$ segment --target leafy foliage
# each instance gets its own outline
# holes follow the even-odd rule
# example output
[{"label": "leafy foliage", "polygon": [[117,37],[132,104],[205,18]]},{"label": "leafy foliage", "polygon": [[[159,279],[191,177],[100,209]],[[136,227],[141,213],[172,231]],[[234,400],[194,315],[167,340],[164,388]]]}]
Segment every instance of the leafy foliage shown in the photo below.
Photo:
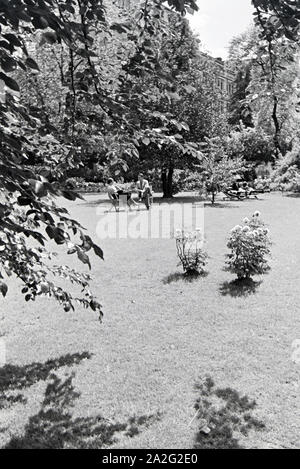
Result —
[{"label": "leafy foliage", "polygon": [[254,275],[259,274],[263,274],[269,270],[269,267],[267,258],[270,254],[270,244],[269,233],[260,217],[260,212],[255,212],[250,220],[245,218],[243,222],[243,226],[237,225],[231,231],[230,237],[227,246],[232,252],[228,255],[227,266],[227,270],[237,275],[238,279],[248,279]]},{"label": "leafy foliage", "polygon": [[266,35],[259,22],[256,26],[233,40],[230,55],[232,65],[236,68],[236,78],[239,82],[231,101],[230,112],[230,122],[238,130],[240,126],[240,120],[246,127],[253,127],[259,141],[261,131],[273,139],[273,157],[278,157],[280,153],[285,153],[289,146],[294,134],[298,132],[299,122],[298,108],[299,98],[299,45],[283,36],[279,37]]},{"label": "leafy foliage", "polygon": [[[232,143],[236,148],[235,152],[244,148],[246,160],[250,156],[248,151],[252,146],[253,150],[251,159],[269,161],[278,160],[284,168],[282,156],[286,155],[289,161],[289,152],[299,136],[299,87],[300,71],[299,67],[300,41],[300,12],[298,2],[293,0],[252,0],[255,9],[254,14],[255,27],[250,29],[232,41],[230,52],[230,60],[236,70],[236,76],[239,83],[230,105],[230,122],[241,135],[234,133]],[[240,124],[240,120],[247,127],[253,127],[253,130],[246,131]],[[276,181],[280,184],[284,181]],[[292,174],[288,175],[293,178]]]},{"label": "leafy foliage", "polygon": [[203,182],[205,184],[206,190],[212,195],[212,203],[214,203],[217,193],[230,185],[238,174],[245,169],[245,163],[241,157],[229,157],[226,151],[226,143],[216,136],[215,138],[207,139],[203,147],[203,152],[198,156],[201,163]]},{"label": "leafy foliage", "polygon": [[[68,310],[74,307],[74,301],[101,313],[101,306],[87,288],[90,278],[87,274],[80,274],[67,267],[53,265],[52,256],[46,247],[49,240],[65,247],[68,253],[74,255],[90,269],[89,250],[103,259],[102,250],[91,239],[77,221],[71,219],[66,210],[55,203],[54,196],[74,200],[79,196],[59,183],[70,168],[76,168],[81,162],[81,147],[79,143],[87,126],[103,130],[103,120],[107,125],[120,127],[134,145],[139,134],[139,127],[123,100],[108,85],[105,70],[106,64],[97,63],[97,37],[103,40],[113,32],[132,34],[129,28],[120,24],[110,25],[107,21],[105,8],[102,0],[46,0],[48,2],[16,0],[12,2],[0,2],[0,47],[1,67],[0,78],[5,84],[7,89],[0,105],[0,169],[1,213],[0,230],[1,294],[6,295],[8,289],[3,276],[15,274],[23,284],[23,292],[27,301],[35,299],[37,295],[47,295],[55,298]],[[154,47],[156,37],[163,32],[162,18],[166,10],[165,2],[155,0],[144,2],[144,8],[141,7],[134,39],[137,45],[139,63],[129,68],[127,73],[141,73],[145,63],[153,50],[146,51],[146,42],[152,36]],[[34,35],[38,38],[42,47],[53,48],[54,59],[58,61],[58,69],[60,73],[59,101],[55,118],[51,118],[51,109],[44,98],[44,91],[48,85],[46,81],[40,89],[40,66],[38,58],[29,55]],[[83,288],[83,296],[77,297],[55,284],[53,278],[59,276]],[[167,5],[183,13],[189,8],[197,9],[194,0],[169,0]],[[27,87],[35,83],[37,92],[33,102],[30,93],[24,96],[24,75],[28,76]],[[34,166],[27,164],[33,161],[40,161],[45,165],[43,174],[39,174]],[[63,135],[59,130],[63,122]],[[122,82],[122,74],[117,78]]]},{"label": "leafy foliage", "polygon": [[[161,38],[157,43],[157,55],[152,58],[154,71],[151,75],[146,73],[136,78],[132,77],[130,87],[122,89],[122,96],[126,96],[133,114],[141,123],[142,136],[139,140],[140,144],[139,149],[140,159],[134,166],[136,172],[140,170],[151,172],[154,167],[156,171],[155,177],[160,177],[164,197],[171,197],[176,191],[176,170],[192,170],[199,164],[197,151],[199,142],[205,137],[217,133],[217,126],[221,127],[222,113],[220,118],[220,93],[214,85],[214,79],[216,72],[211,61],[204,61],[199,52],[199,42],[192,33],[186,20],[170,14],[169,19],[169,33]],[[129,156],[127,159],[129,170],[127,177],[135,177],[134,171],[131,171],[132,163]],[[141,99],[145,100],[141,109],[140,103]]]},{"label": "leafy foliage", "polygon": [[226,143],[227,152],[232,157],[244,158],[244,161],[256,163],[260,161],[266,162],[273,161],[274,151],[274,143],[272,137],[266,133],[263,129],[259,128],[245,127],[241,124],[239,128],[231,132]]},{"label": "leafy foliage", "polygon": [[277,38],[280,38],[284,36],[291,41],[298,42],[300,38],[300,17],[299,6],[297,0],[251,0],[256,10],[255,15],[257,24],[263,27],[264,34],[266,37],[272,35]]},{"label": "leafy foliage", "polygon": [[297,192],[300,192],[300,145],[299,140],[296,139],[293,143],[292,149],[283,157],[278,161],[274,171],[272,175],[272,182],[275,187],[282,190]]},{"label": "leafy foliage", "polygon": [[184,271],[185,275],[189,276],[193,276],[201,274],[204,272],[204,268],[206,263],[207,255],[203,248],[203,235],[201,231],[187,232],[183,230],[178,229],[175,234],[177,253]]}]

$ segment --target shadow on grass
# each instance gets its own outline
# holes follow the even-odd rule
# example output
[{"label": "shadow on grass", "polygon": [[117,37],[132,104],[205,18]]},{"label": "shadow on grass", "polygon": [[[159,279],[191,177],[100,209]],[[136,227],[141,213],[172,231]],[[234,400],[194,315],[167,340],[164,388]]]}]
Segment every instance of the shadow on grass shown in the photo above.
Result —
[{"label": "shadow on grass", "polygon": [[31,386],[39,381],[45,381],[53,371],[57,370],[62,367],[70,367],[78,364],[83,360],[90,359],[92,355],[86,351],[82,353],[68,354],[55,359],[49,360],[44,363],[36,362],[29,365],[21,366],[8,364],[0,368],[0,409],[8,408],[17,403],[25,404],[28,400],[20,393],[16,393],[17,390],[21,390]]},{"label": "shadow on grass", "polygon": [[246,396],[241,396],[237,391],[230,388],[216,388],[212,379],[208,376],[202,381],[196,384],[196,389],[199,394],[195,407],[197,414],[198,430],[195,439],[194,447],[198,449],[240,449],[244,448],[239,444],[238,436],[247,436],[251,430],[257,431],[261,431],[265,429],[265,424],[253,416],[253,412],[257,405],[255,401],[250,399]]},{"label": "shadow on grass", "polygon": [[44,363],[37,362],[24,366],[12,365],[8,364],[1,368],[0,369],[0,394],[8,390],[23,389],[32,385],[39,381],[45,381],[53,371],[57,370],[62,367],[70,367],[78,364],[83,360],[91,359],[92,355],[88,352],[83,352],[81,353],[67,354],[56,359],[49,360]]},{"label": "shadow on grass", "polygon": [[[42,363],[35,363],[21,367],[8,365],[0,369],[0,388],[5,407],[17,404],[26,404],[27,400],[20,394],[7,395],[6,393],[12,393],[16,390],[29,387],[39,381],[48,381],[42,404],[38,413],[30,417],[22,436],[12,437],[10,441],[6,444],[5,449],[74,448],[99,448],[113,444],[116,440],[116,436],[121,434],[132,437],[140,433],[141,429],[145,428],[160,418],[160,414],[152,415],[133,416],[123,423],[116,423],[109,421],[101,416],[87,417],[73,417],[72,410],[74,403],[80,396],[73,386],[74,373],[64,379],[59,378],[53,371],[63,367],[70,367],[78,364],[83,360],[91,358],[91,354],[85,352],[65,356]],[[6,432],[7,428],[1,428],[0,432]]]},{"label": "shadow on grass", "polygon": [[[175,196],[171,198],[164,198],[159,195],[154,195],[153,200],[154,204],[158,205],[163,204],[170,204],[168,205],[177,204],[204,204],[207,209],[209,207],[214,208],[238,208],[241,206],[236,203],[247,201],[261,201],[264,199],[256,198],[252,198],[232,200],[217,200],[213,205],[210,199],[202,196],[196,195],[192,195],[188,194],[186,195],[181,195]],[[76,204],[79,205],[89,207],[95,207],[101,205],[110,205],[110,201],[106,195],[98,196],[102,198],[95,200],[88,200],[83,198],[83,202]],[[86,195],[95,195],[98,193],[88,194],[82,193],[83,197]],[[136,201],[138,195],[134,194],[133,197]]]},{"label": "shadow on grass", "polygon": [[235,203],[240,201],[236,200],[238,201],[225,202],[227,201],[221,202],[215,202],[213,205],[211,202],[207,201],[205,203],[205,208],[223,208],[221,209],[230,208],[239,208],[239,205],[236,205]]},{"label": "shadow on grass", "polygon": [[219,291],[222,296],[245,297],[255,293],[259,286],[261,285],[262,281],[255,281],[251,279],[237,279],[230,282],[226,281],[220,286]]},{"label": "shadow on grass", "polygon": [[205,201],[203,197],[195,195],[190,195],[186,194],[188,195],[181,195],[175,196],[171,198],[164,198],[161,196],[155,196],[153,200],[157,203],[166,203],[170,204],[187,203],[191,204],[204,203]]},{"label": "shadow on grass", "polygon": [[300,192],[298,193],[294,192],[296,193],[292,193],[284,194],[284,197],[293,198],[300,198]]},{"label": "shadow on grass", "polygon": [[107,205],[111,206],[110,200],[107,198],[100,198],[100,199],[89,201],[86,199],[83,200],[85,201],[78,203],[77,201],[77,205],[81,206],[92,207],[96,207],[100,205]]},{"label": "shadow on grass", "polygon": [[[162,196],[154,195],[153,200],[154,204],[169,204],[169,205],[173,204],[177,204],[184,203],[191,204],[204,203],[205,200],[200,196],[195,195],[195,196],[188,195],[184,196],[175,196],[172,198],[163,198]],[[86,206],[93,207],[100,205],[110,205],[110,200],[106,197],[102,197],[96,200],[89,201],[85,199],[84,202],[77,204]],[[133,198],[136,199],[137,195],[134,194]],[[142,207],[144,205],[141,203]]]},{"label": "shadow on grass", "polygon": [[206,271],[203,272],[198,274],[188,275],[184,273],[177,272],[169,275],[162,280],[165,285],[182,281],[189,283],[193,283],[201,278],[203,278],[207,277],[209,273]]},{"label": "shadow on grass", "polygon": [[[197,205],[197,204],[206,206],[205,208],[209,207],[214,208],[239,208],[239,206],[234,204],[229,201],[218,201],[213,204],[211,202],[208,198],[204,198],[200,196],[190,196],[176,196],[170,199],[171,198],[154,197],[154,202],[159,204],[162,203],[175,204],[184,203]],[[237,202],[239,201],[234,201]]]},{"label": "shadow on grass", "polygon": [[92,417],[73,417],[71,410],[74,405],[75,400],[79,398],[80,394],[76,392],[72,383],[74,377],[74,373],[63,381],[54,374],[50,375],[50,381],[46,389],[44,399],[38,413],[30,418],[26,425],[24,434],[20,437],[13,437],[5,447],[4,449],[65,449],[96,449],[111,445],[116,442],[116,436],[121,434],[132,437],[140,433],[141,429],[146,427],[159,418],[159,415],[155,415],[135,417],[130,418],[127,422],[121,423],[114,423],[106,419],[99,415]]}]

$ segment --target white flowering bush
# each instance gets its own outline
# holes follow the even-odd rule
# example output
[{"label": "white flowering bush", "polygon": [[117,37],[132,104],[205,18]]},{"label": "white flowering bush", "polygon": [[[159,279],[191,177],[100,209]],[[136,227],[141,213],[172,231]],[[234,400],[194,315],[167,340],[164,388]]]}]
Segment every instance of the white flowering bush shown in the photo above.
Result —
[{"label": "white flowering bush", "polygon": [[231,253],[227,255],[226,269],[232,273],[237,275],[238,279],[248,279],[254,275],[266,273],[269,269],[268,258],[271,253],[270,249],[271,243],[269,236],[269,230],[266,228],[259,212],[255,212],[250,219],[245,218],[242,225],[238,225],[233,228],[230,233],[230,237],[227,246],[231,251]]},{"label": "white flowering bush", "polygon": [[180,260],[179,265],[182,265],[185,275],[190,276],[203,274],[207,258],[207,253],[203,249],[203,235],[201,231],[197,230],[189,232],[182,230],[177,230],[175,234],[176,245],[177,249],[177,253]]}]

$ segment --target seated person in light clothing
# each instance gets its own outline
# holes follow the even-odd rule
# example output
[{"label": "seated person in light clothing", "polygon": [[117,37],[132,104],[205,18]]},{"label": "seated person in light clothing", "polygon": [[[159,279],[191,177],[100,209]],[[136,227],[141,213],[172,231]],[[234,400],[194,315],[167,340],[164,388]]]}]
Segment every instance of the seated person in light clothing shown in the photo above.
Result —
[{"label": "seated person in light clothing", "polygon": [[132,199],[132,195],[131,192],[125,191],[119,186],[118,186],[112,178],[109,178],[107,182],[107,192],[109,197],[112,202],[113,206],[118,210],[118,202],[121,196],[124,196],[130,209],[132,204],[137,205],[135,201]]},{"label": "seated person in light clothing", "polygon": [[232,185],[225,189],[225,194],[227,194],[232,197],[237,197],[235,198],[241,199],[245,197],[246,196],[246,192],[241,188],[239,183],[235,181],[231,184]]},{"label": "seated person in light clothing", "polygon": [[137,189],[140,203],[147,193],[151,193],[151,191],[148,180],[144,178],[144,176],[141,172],[138,177],[137,185]]},{"label": "seated person in light clothing", "polygon": [[247,198],[248,197],[251,196],[252,193],[255,192],[253,188],[246,182],[244,182],[243,185],[243,189],[246,193]]},{"label": "seated person in light clothing", "polygon": [[118,200],[118,196],[120,192],[122,189],[116,184],[112,178],[109,178],[107,182],[107,191],[108,195],[111,200]]}]

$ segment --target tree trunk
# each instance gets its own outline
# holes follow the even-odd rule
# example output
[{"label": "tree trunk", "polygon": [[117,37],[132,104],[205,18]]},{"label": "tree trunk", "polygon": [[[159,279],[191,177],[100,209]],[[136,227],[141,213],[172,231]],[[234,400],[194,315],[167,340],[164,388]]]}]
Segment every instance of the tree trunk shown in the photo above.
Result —
[{"label": "tree trunk", "polygon": [[69,90],[66,95],[65,102],[65,110],[64,127],[64,131],[65,135],[71,137],[72,141],[74,134],[76,119],[76,93],[74,75],[74,55],[73,51],[69,48],[69,62],[68,69],[66,77]]},{"label": "tree trunk", "polygon": [[276,95],[275,95],[273,99],[274,100],[272,116],[273,121],[275,129],[274,138],[274,142],[276,154],[276,157],[278,157],[281,152],[280,137],[280,126],[277,114],[278,104],[278,99]]},{"label": "tree trunk", "polygon": [[212,190],[212,204],[216,203],[215,202],[215,198],[216,194],[214,190]]},{"label": "tree trunk", "polygon": [[162,182],[163,194],[163,198],[169,198],[173,197],[173,175],[174,171],[173,167],[170,167],[167,169],[162,170],[161,178]]}]

